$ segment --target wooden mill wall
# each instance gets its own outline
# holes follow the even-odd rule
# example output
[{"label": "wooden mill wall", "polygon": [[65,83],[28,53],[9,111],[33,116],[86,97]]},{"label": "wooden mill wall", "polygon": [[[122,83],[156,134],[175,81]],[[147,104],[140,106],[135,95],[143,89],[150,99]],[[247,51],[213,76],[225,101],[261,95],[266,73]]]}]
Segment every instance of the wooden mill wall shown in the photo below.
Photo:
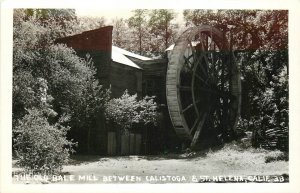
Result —
[{"label": "wooden mill wall", "polygon": [[142,96],[142,71],[141,69],[133,68],[133,67],[122,64],[117,63],[112,61],[111,66],[109,78],[109,81],[111,85],[112,97],[116,98],[122,96],[122,95],[126,89],[127,89],[130,94],[136,94],[137,92],[138,96]]},{"label": "wooden mill wall", "polygon": [[112,32],[113,26],[108,26],[97,29],[88,31],[75,35],[62,38],[56,40],[56,43],[61,43],[65,44],[69,47],[72,47],[76,52],[79,57],[85,58],[87,53],[92,57],[95,66],[97,71],[97,76],[103,86],[109,86],[109,78],[111,63],[112,41]]},{"label": "wooden mill wall", "polygon": [[129,58],[132,60],[136,63],[143,69],[142,80],[142,95],[144,96],[148,95],[149,96],[156,96],[156,101],[158,104],[162,104],[166,105],[165,94],[165,82],[167,66],[167,59],[160,59],[144,61],[138,60],[139,59]]}]

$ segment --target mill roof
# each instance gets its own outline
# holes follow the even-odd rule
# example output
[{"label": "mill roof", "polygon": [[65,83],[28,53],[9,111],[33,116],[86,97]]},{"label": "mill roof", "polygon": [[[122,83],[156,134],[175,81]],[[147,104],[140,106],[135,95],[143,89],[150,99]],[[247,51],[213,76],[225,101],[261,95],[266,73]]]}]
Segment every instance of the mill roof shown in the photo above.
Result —
[{"label": "mill roof", "polygon": [[121,48],[114,46],[112,46],[112,60],[118,63],[127,65],[138,69],[142,69],[141,67],[128,58],[129,57],[135,58],[140,60],[143,61],[149,61],[154,59],[150,58],[133,53]]},{"label": "mill roof", "polygon": [[[169,51],[174,49],[175,44],[173,44],[169,46],[165,51]],[[201,42],[197,41],[193,41],[191,42],[193,47],[194,47]]]},{"label": "mill roof", "polygon": [[113,46],[112,47],[112,52],[111,56],[113,61],[118,63],[126,65],[134,68],[141,69],[142,69],[142,68],[138,66],[138,65],[133,62],[123,54],[121,50],[123,50],[123,49]]}]

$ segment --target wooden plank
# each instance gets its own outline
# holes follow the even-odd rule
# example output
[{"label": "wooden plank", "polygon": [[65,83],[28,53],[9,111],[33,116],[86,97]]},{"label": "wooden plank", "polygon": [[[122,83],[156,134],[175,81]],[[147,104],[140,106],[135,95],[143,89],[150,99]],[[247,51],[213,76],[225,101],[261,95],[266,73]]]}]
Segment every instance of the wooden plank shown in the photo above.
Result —
[{"label": "wooden plank", "polygon": [[182,128],[178,129],[180,128],[176,128],[176,133],[183,135],[183,134],[186,135],[186,133],[185,129]]},{"label": "wooden plank", "polygon": [[170,73],[169,76],[166,77],[167,82],[168,81],[173,80],[177,80],[177,75],[176,77],[175,73],[173,77]]},{"label": "wooden plank", "polygon": [[[173,96],[175,95],[173,94],[177,92],[170,92],[172,93],[168,93],[167,96],[168,97],[167,100],[169,103],[173,103],[176,104],[174,103],[178,104],[177,99],[179,98],[177,96]],[[173,95],[170,95],[171,94]]]},{"label": "wooden plank", "polygon": [[179,110],[175,109],[170,109],[169,113],[172,113],[172,116],[174,112],[175,113],[179,114]]},{"label": "wooden plank", "polygon": [[[177,88],[175,87],[167,87],[167,91],[169,95],[173,96],[173,93],[176,93],[177,92]],[[170,92],[171,92],[171,93],[170,94]],[[174,95],[174,96],[175,96],[176,95]]]},{"label": "wooden plank", "polygon": [[196,130],[193,138],[191,144],[191,148],[194,148],[197,142],[200,135],[200,133],[202,129],[202,128],[207,116],[207,112],[206,114],[205,112],[199,123],[197,127],[197,130]]},{"label": "wooden plank", "polygon": [[[168,97],[169,101],[173,101],[171,100],[176,99],[178,98],[177,94],[177,90],[171,89],[170,93],[169,91],[168,93],[169,89],[168,87],[167,89],[167,93],[166,94]],[[176,94],[177,95],[174,94],[175,92]]]},{"label": "wooden plank", "polygon": [[177,92],[173,91],[172,92],[168,92],[167,96],[168,98],[167,97],[168,101],[169,102],[171,103],[172,101],[173,103],[177,102],[176,104],[178,104],[177,100],[179,98],[174,94]]},{"label": "wooden plank", "polygon": [[178,98],[174,98],[171,100],[166,101],[168,102],[169,109],[170,108],[172,108],[179,109],[175,107],[178,107],[178,103],[176,99]]},{"label": "wooden plank", "polygon": [[177,74],[174,73],[173,75],[173,73],[169,74],[171,73],[167,74],[166,79],[166,81],[169,81],[174,79],[177,80]]},{"label": "wooden plank", "polygon": [[178,84],[174,81],[166,81],[166,88],[176,88],[176,84]]},{"label": "wooden plank", "polygon": [[141,144],[142,140],[142,135],[140,134],[136,134],[135,139],[136,137],[135,142],[135,154],[137,154],[137,155],[141,153],[141,148],[142,142]]},{"label": "wooden plank", "polygon": [[167,80],[166,82],[166,85],[169,87],[175,85],[177,82],[177,80],[175,79],[171,80]]},{"label": "wooden plank", "polygon": [[174,82],[175,81],[176,83],[177,79],[174,75],[174,77],[170,77],[170,76],[166,78],[166,83],[169,84]]},{"label": "wooden plank", "polygon": [[128,155],[129,153],[129,136],[124,134],[122,135],[121,136],[121,155]]},{"label": "wooden plank", "polygon": [[181,123],[182,122],[181,117],[178,115],[174,115],[173,117],[172,115],[172,119],[174,122]]},{"label": "wooden plank", "polygon": [[177,102],[178,97],[176,96],[171,96],[167,95],[168,97],[167,101],[170,103],[177,104],[178,106],[178,100]]},{"label": "wooden plank", "polygon": [[108,155],[111,155],[111,143],[110,145],[111,137],[111,133],[109,132],[107,137],[108,137],[107,147],[107,151]]},{"label": "wooden plank", "polygon": [[182,121],[173,121],[174,128],[175,127],[182,127],[183,126]]},{"label": "wooden plank", "polygon": [[176,117],[180,117],[181,115],[179,111],[180,110],[173,108],[175,109],[171,109],[169,112],[170,116],[171,116],[174,117],[172,116]]},{"label": "wooden plank", "polygon": [[181,121],[173,121],[173,125],[176,127],[181,126],[183,126]]},{"label": "wooden plank", "polygon": [[176,120],[181,121],[181,114],[180,113],[175,111],[171,111],[170,114],[172,116],[173,120]]},{"label": "wooden plank", "polygon": [[182,123],[181,122],[181,117],[179,113],[175,114],[174,114],[171,115],[171,113],[170,114],[172,117],[172,120],[175,121]]},{"label": "wooden plank", "polygon": [[177,75],[175,74],[167,74],[166,79],[166,81],[175,80],[173,79],[177,80]]},{"label": "wooden plank", "polygon": [[129,135],[129,151],[130,155],[135,154],[135,134],[131,133]]},{"label": "wooden plank", "polygon": [[108,149],[107,148],[108,155],[116,155],[116,136],[115,132],[108,132],[108,142],[107,147]]}]

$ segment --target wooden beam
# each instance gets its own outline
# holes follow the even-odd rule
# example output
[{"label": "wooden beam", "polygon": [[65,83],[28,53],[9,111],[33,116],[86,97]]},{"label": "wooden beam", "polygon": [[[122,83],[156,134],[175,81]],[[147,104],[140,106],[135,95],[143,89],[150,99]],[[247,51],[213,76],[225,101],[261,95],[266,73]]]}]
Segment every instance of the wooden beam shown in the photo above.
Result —
[{"label": "wooden beam", "polygon": [[200,134],[200,133],[205,122],[207,116],[207,112],[205,112],[200,121],[197,127],[197,130],[196,130],[192,140],[191,145],[190,144],[191,149],[194,149],[197,142],[199,138]]}]

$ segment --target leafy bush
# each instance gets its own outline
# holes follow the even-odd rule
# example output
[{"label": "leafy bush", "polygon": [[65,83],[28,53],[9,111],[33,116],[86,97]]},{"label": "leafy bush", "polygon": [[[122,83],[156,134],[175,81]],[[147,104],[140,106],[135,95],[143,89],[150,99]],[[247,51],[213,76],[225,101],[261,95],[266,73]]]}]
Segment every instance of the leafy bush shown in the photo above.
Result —
[{"label": "leafy bush", "polygon": [[[103,107],[109,97],[109,91],[104,89],[99,83],[95,76],[96,72],[90,57],[85,59],[78,57],[73,49],[61,44],[54,44],[55,39],[74,33],[73,28],[76,22],[74,10],[40,9],[14,9],[14,20],[13,65],[13,139],[16,136],[14,130],[19,121],[28,113],[26,109],[36,108],[42,111],[41,108],[44,104],[42,100],[47,99],[46,103],[52,106],[48,109],[53,111],[52,115],[46,116],[49,122],[54,124],[60,119],[65,119],[63,125],[71,128],[68,133],[68,137],[73,138],[83,146],[88,145],[89,139],[82,139],[89,132],[95,126],[99,113],[103,113]],[[46,89],[46,93],[41,93],[40,89]],[[44,81],[45,85],[39,81],[39,79]]]},{"label": "leafy bush", "polygon": [[264,108],[264,114],[261,114],[261,121],[260,123],[262,130],[263,135],[262,136],[266,142],[265,146],[269,148],[275,148],[284,151],[288,151],[288,138],[289,134],[288,125],[289,118],[288,113],[289,112],[288,105],[288,77],[287,68],[285,67],[280,70],[278,76],[273,76],[273,80],[274,81],[270,82],[271,88],[267,88],[263,94],[260,101],[258,103],[262,110]]},{"label": "leafy bush", "polygon": [[105,113],[107,118],[120,126],[125,130],[129,129],[133,126],[131,125],[140,123],[144,125],[151,123],[156,124],[157,120],[157,105],[155,101],[154,103],[153,97],[149,97],[147,96],[140,100],[137,99],[137,95],[129,95],[126,89],[124,93],[120,98],[111,99],[107,104]]},{"label": "leafy bush", "polygon": [[43,173],[45,172],[50,173],[55,173],[59,172],[62,168],[63,164],[67,163],[69,156],[69,154],[73,151],[72,147],[74,143],[66,139],[66,135],[68,128],[62,126],[58,123],[50,125],[42,111],[37,109],[28,110],[28,114],[24,116],[16,127],[15,131],[17,134],[14,145],[18,159],[18,164],[23,167],[28,171]]},{"label": "leafy bush", "polygon": [[277,149],[283,151],[288,151],[288,138],[289,134],[288,125],[288,79],[287,69],[288,68],[284,67],[279,70],[279,76],[273,76],[273,81],[270,82],[270,86],[253,98],[253,101],[261,111],[257,111],[257,113],[251,117],[247,119],[240,119],[237,127],[237,131],[241,133],[249,131],[252,131],[252,143],[253,147],[263,147],[269,149]]},{"label": "leafy bush", "polygon": [[272,154],[265,157],[265,163],[268,163],[278,161],[288,161],[289,159],[289,154],[286,152],[278,152],[274,153],[272,156]]}]

